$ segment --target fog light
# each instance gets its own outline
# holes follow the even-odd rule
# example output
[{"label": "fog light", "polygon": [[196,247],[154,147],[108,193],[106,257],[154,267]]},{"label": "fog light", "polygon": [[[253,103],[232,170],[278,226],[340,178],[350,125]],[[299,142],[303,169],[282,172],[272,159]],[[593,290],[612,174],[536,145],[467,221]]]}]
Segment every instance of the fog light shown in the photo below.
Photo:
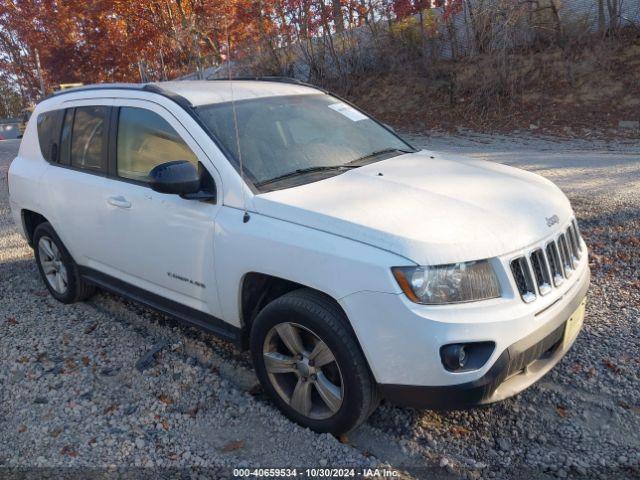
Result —
[{"label": "fog light", "polygon": [[464,345],[459,348],[458,360],[458,364],[460,367],[464,367],[466,363],[467,358],[466,351]]},{"label": "fog light", "polygon": [[475,370],[480,368],[484,365],[491,355],[495,347],[494,342],[475,342],[477,343],[455,344],[444,345],[440,349],[440,354],[442,363],[447,370],[457,372]]},{"label": "fog light", "polygon": [[453,344],[442,347],[441,351],[441,355],[442,361],[445,367],[449,370],[453,371],[458,370],[464,367],[466,363],[467,357],[465,346],[460,344]]}]

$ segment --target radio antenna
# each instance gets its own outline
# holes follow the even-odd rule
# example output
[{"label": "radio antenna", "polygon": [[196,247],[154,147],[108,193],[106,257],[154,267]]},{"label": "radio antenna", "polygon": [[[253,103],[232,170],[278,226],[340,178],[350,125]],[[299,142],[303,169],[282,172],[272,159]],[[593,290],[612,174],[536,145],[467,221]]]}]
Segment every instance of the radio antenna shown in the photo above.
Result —
[{"label": "radio antenna", "polygon": [[239,133],[237,114],[234,95],[234,84],[232,76],[231,57],[231,40],[229,30],[229,17],[225,15],[226,23],[225,27],[227,40],[227,63],[228,77],[230,88],[231,100],[236,143],[239,167],[242,183],[242,204],[244,212],[243,217],[243,223],[247,223],[250,219],[246,203],[245,181],[243,163]]}]

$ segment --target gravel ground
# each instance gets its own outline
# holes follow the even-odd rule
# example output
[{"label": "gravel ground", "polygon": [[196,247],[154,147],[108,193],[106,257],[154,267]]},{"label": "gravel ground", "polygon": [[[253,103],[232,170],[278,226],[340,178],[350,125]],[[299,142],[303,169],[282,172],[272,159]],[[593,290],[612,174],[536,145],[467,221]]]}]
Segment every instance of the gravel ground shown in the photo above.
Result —
[{"label": "gravel ground", "polygon": [[[5,172],[18,147],[17,141],[0,142],[0,406],[0,465],[7,467],[80,466],[242,467],[247,466],[370,466],[391,465],[416,478],[513,478],[518,472],[528,478],[639,478],[640,470],[640,212],[640,142],[622,144],[465,134],[459,137],[411,136],[414,144],[512,164],[545,175],[560,185],[572,200],[591,253],[592,283],[584,329],[568,356],[540,382],[516,397],[483,409],[445,413],[404,409],[383,404],[365,425],[341,441],[305,430],[284,419],[261,394],[246,355],[205,333],[178,325],[155,313],[117,297],[101,293],[86,303],[64,306],[51,299],[40,279],[30,249],[13,229],[8,208]],[[156,348],[160,350],[145,366],[143,360]]]}]

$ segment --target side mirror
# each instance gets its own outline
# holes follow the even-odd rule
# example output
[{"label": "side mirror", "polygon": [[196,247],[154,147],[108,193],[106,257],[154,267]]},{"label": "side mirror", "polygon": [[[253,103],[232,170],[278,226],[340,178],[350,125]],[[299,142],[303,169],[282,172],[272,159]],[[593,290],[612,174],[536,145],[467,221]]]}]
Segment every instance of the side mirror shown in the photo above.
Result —
[{"label": "side mirror", "polygon": [[185,160],[179,160],[164,163],[156,166],[149,172],[149,185],[155,191],[162,193],[183,195],[194,194],[200,191],[201,178],[196,168],[192,163]]}]

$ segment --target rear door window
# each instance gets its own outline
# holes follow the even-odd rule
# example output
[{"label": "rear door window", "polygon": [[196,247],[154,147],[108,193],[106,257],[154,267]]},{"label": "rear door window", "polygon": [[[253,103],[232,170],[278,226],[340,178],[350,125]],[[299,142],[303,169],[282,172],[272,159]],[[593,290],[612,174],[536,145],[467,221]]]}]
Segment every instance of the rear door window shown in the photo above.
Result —
[{"label": "rear door window", "polygon": [[57,162],[58,158],[59,146],[58,142],[62,119],[64,114],[64,110],[55,110],[39,114],[37,120],[37,128],[40,147],[42,155],[47,162]]},{"label": "rear door window", "polygon": [[73,108],[65,110],[60,137],[59,158],[59,163],[65,165],[70,165],[71,137],[75,109]]},{"label": "rear door window", "polygon": [[109,107],[103,106],[84,106],[75,108],[75,114],[73,122],[71,140],[71,166],[91,171],[106,171],[107,126]]}]

